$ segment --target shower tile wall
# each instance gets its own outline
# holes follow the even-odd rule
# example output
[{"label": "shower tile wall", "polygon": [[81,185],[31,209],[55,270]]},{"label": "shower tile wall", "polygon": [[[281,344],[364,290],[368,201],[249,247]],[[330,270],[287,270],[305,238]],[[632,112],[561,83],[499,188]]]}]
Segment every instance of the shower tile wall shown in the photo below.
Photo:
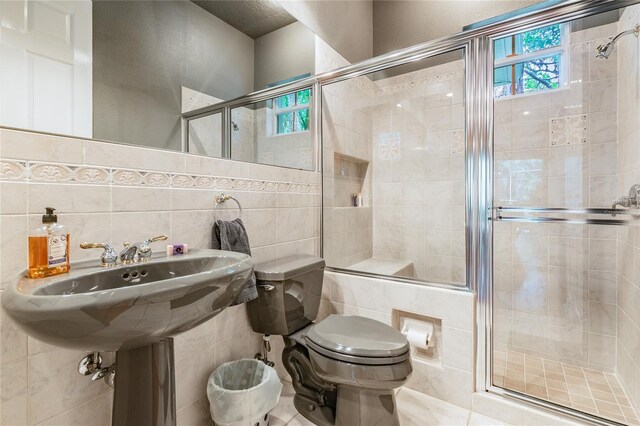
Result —
[{"label": "shower tile wall", "polygon": [[255,158],[252,160],[261,164],[265,164],[309,170],[313,168],[313,135],[311,131],[299,132],[286,135],[273,135],[267,120],[273,120],[271,109],[266,108],[262,102],[259,108],[253,111],[255,118],[254,123],[253,134],[255,134]]},{"label": "shower tile wall", "polygon": [[258,112],[248,108],[242,107],[233,109],[231,113],[231,119],[237,126],[237,130],[231,129],[231,155],[234,160],[250,162],[256,162],[255,145],[255,133],[254,124],[256,121],[255,116]]},{"label": "shower tile wall", "polygon": [[[323,87],[323,106],[325,250],[324,254],[330,266],[347,267],[371,258],[394,261],[398,264],[412,263],[412,276],[424,280],[465,284],[465,191],[464,174],[465,132],[463,94],[464,63],[460,60],[417,71],[372,81],[367,76]],[[323,59],[337,65],[346,65],[345,61],[321,47],[316,50]],[[363,192],[364,207],[351,207],[351,195],[355,192]]]},{"label": "shower tile wall", "polygon": [[416,278],[431,281],[465,284],[465,177],[464,156],[465,152],[464,69],[464,62],[460,60],[376,81],[373,103],[373,258],[412,261]]},{"label": "shower tile wall", "polygon": [[[367,76],[329,85],[323,87],[322,97],[323,119],[322,125],[323,143],[323,165],[324,179],[323,183],[324,227],[324,255],[329,266],[346,267],[372,257],[373,237],[373,221],[371,187],[372,172],[371,159],[371,132],[372,126],[371,103],[373,92],[373,84]],[[317,37],[316,48],[316,72],[321,72],[350,64],[346,60]],[[363,193],[364,207],[353,207],[351,197],[356,192]]]},{"label": "shower tile wall", "polygon": [[[496,222],[494,229],[494,348],[514,350],[579,366],[614,372],[616,367],[616,297],[617,227]],[[513,206],[609,207],[618,194],[617,105],[617,58],[615,52],[607,61],[595,59],[595,46],[618,32],[616,23],[571,33],[570,84],[568,88],[495,102],[495,205]],[[565,132],[566,126],[572,126],[573,132]]]},{"label": "shower tile wall", "polygon": [[323,294],[329,294],[331,313],[346,315],[359,315],[377,320],[395,327],[393,318],[399,310],[442,320],[442,333],[435,343],[439,348],[441,357],[439,361],[425,358],[414,350],[412,354],[413,373],[405,386],[463,407],[470,408],[472,395],[474,391],[473,369],[474,337],[474,324],[473,313],[474,296],[472,292],[453,291],[426,285],[417,285],[401,281],[362,277],[332,272],[325,272]]},{"label": "shower tile wall", "polygon": [[[222,113],[212,115],[193,120],[189,124],[188,130],[189,136],[189,141],[188,152],[194,154],[205,155],[215,157],[220,157],[222,150]],[[221,102],[223,100],[188,88],[183,86],[181,91],[182,99],[182,107],[181,112],[183,113]]]},{"label": "shower tile wall", "polygon": [[[640,253],[640,228],[620,228],[618,232],[618,263],[617,268],[618,290],[616,307],[617,323],[617,370],[618,376],[636,409],[636,413],[640,411]],[[619,79],[618,88],[618,178],[617,195],[626,194],[630,186],[640,182],[640,40],[634,37],[627,36],[620,39],[616,47],[618,54]],[[618,23],[617,33],[628,30],[640,22],[640,5],[626,8]]]}]

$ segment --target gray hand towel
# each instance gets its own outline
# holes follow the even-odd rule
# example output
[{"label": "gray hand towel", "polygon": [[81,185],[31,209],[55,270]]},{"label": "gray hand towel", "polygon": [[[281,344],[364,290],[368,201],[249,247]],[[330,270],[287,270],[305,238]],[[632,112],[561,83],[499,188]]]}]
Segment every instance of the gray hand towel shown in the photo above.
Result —
[{"label": "gray hand towel", "polygon": [[[212,231],[212,249],[232,251],[241,253],[251,255],[250,247],[247,232],[241,219],[238,218],[232,221],[226,221],[218,220],[214,223]],[[236,305],[245,303],[258,297],[256,286],[256,281],[255,274],[252,273],[249,283],[237,297],[231,305]]]}]

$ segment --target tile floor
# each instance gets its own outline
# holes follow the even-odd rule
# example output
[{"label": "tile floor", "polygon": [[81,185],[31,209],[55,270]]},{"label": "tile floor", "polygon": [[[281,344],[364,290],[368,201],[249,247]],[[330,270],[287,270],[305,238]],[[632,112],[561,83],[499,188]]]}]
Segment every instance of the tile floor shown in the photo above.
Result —
[{"label": "tile floor", "polygon": [[494,351],[494,384],[503,387],[609,419],[625,424],[634,425],[640,425],[638,418],[615,375],[578,367],[555,361],[550,360],[513,351]]},{"label": "tile floor", "polygon": [[[408,388],[401,388],[396,397],[402,426],[428,426],[435,425],[458,426],[508,426],[507,424],[435,398]],[[283,381],[284,386],[279,404],[271,413],[270,426],[312,426],[314,425],[297,412],[293,404],[294,391],[291,384]]]}]

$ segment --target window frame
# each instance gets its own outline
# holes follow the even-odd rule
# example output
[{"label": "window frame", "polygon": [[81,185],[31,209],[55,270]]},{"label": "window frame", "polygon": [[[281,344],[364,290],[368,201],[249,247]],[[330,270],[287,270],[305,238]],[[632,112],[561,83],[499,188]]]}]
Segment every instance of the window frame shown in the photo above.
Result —
[{"label": "window frame", "polygon": [[[545,90],[541,90],[525,93],[511,93],[505,96],[497,97],[493,95],[495,101],[505,100],[548,93],[551,90],[560,90],[567,89],[570,84],[570,60],[571,54],[570,23],[562,23],[553,25],[559,25],[561,34],[561,43],[557,46],[555,46],[530,52],[508,56],[497,60],[494,59],[493,70],[503,67],[509,66],[514,67],[519,64],[538,59],[549,57],[560,54],[560,67],[558,76],[559,82],[559,87]],[[515,33],[509,36],[501,37],[500,39],[516,37],[519,34],[547,27],[545,26],[522,32]]]},{"label": "window frame", "polygon": [[[285,94],[275,98],[272,101],[271,127],[270,136],[284,136],[308,132],[309,128],[305,130],[296,130],[296,112],[306,109],[310,112],[310,106],[312,97],[311,88],[307,89],[303,89],[290,93]],[[278,116],[292,112],[292,124],[293,128],[292,132],[286,133],[278,133]],[[292,107],[280,108],[278,106],[278,98],[291,95],[293,94],[295,103]],[[309,90],[309,102],[305,104],[298,104],[298,93],[306,90]]]},{"label": "window frame", "polygon": [[[266,131],[266,137],[276,137],[292,135],[302,133],[309,132],[311,125],[308,130],[295,131],[288,133],[278,133],[277,119],[277,115],[283,114],[287,112],[293,112],[293,125],[295,130],[295,110],[300,110],[305,108],[309,109],[309,114],[311,114],[311,108],[313,96],[313,87],[308,87],[285,93],[281,95],[267,100],[266,103],[267,108]],[[279,97],[291,95],[292,93],[297,104],[292,107],[281,109],[277,108],[277,100]],[[310,77],[310,72],[269,84],[265,87],[270,88]],[[306,90],[310,90],[309,103],[302,105],[298,105],[297,100],[297,93]]]}]

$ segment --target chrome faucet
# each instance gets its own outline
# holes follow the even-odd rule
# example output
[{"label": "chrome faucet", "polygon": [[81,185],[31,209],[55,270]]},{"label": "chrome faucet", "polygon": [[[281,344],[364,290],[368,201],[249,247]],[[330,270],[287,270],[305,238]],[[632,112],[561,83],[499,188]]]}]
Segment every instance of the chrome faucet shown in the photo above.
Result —
[{"label": "chrome faucet", "polygon": [[628,196],[622,196],[612,204],[612,216],[615,217],[616,215],[616,207],[619,206],[627,208],[631,208],[640,209],[640,184],[634,184],[630,188]]},{"label": "chrome faucet", "polygon": [[118,256],[122,264],[126,264],[140,262],[144,262],[150,259],[152,252],[150,244],[154,242],[167,240],[167,235],[161,235],[143,241],[132,244],[128,242],[123,242],[124,248]]},{"label": "chrome faucet", "polygon": [[106,243],[81,243],[79,247],[83,249],[98,248],[102,248],[103,252],[100,257],[101,265],[104,267],[116,266],[118,258],[122,264],[127,264],[147,261],[151,258],[152,252],[150,245],[152,242],[167,240],[167,235],[160,235],[131,245],[129,242],[124,242],[124,248],[118,255],[110,244]]},{"label": "chrome faucet", "polygon": [[105,267],[115,266],[118,258],[117,254],[111,245],[107,243],[85,243],[80,243],[80,248],[84,249],[97,248],[102,248],[103,252],[100,257],[101,265]]}]

